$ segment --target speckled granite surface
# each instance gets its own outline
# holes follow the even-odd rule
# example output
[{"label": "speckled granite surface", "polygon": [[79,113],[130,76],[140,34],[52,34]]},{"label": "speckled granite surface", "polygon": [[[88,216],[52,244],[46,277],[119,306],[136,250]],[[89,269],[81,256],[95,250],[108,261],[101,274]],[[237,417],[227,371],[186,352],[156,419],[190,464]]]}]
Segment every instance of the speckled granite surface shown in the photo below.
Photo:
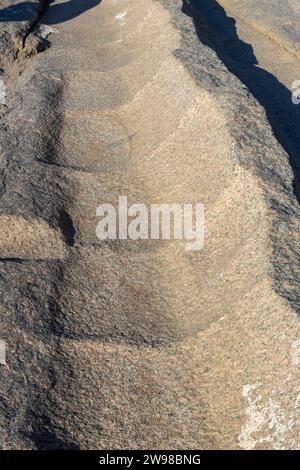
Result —
[{"label": "speckled granite surface", "polygon": [[[105,0],[70,5],[54,1],[41,21],[57,31],[50,36],[52,46],[44,52],[21,63],[20,77],[14,81],[19,65],[7,72],[8,91],[7,108],[2,120],[0,227],[2,235],[0,247],[1,340],[7,343],[6,365],[0,365],[0,416],[2,447],[9,449],[105,449],[109,448],[186,449],[299,449],[300,338],[298,277],[299,273],[299,207],[294,190],[295,175],[287,154],[275,138],[263,108],[212,49],[199,40],[199,28],[203,27],[196,13],[178,0],[149,1]],[[206,242],[202,252],[186,253],[181,243],[100,243],[95,237],[97,203],[117,201],[119,194],[127,194],[130,202],[204,202],[206,215]]]}]

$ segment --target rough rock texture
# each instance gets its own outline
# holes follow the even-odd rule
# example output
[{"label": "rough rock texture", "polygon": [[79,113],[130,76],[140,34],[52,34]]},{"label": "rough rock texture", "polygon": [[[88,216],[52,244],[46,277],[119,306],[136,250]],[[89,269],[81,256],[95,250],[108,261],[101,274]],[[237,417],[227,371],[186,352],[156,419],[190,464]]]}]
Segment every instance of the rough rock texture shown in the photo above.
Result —
[{"label": "rough rock texture", "polygon": [[[97,0],[84,2],[53,2],[41,21],[55,29],[50,49],[31,59],[17,82],[11,85],[6,113],[2,120],[0,224],[3,228],[0,243],[1,340],[7,342],[7,364],[0,366],[0,416],[2,447],[10,449],[143,448],[161,449],[234,448],[299,448],[300,343],[299,304],[299,207],[294,191],[295,173],[289,163],[289,156],[275,138],[263,109],[247,89],[211,49],[199,41],[199,14],[189,5],[176,0]],[[206,241],[203,251],[187,253],[182,242],[100,242],[95,236],[97,204],[104,202],[117,203],[119,195],[127,195],[130,202],[205,203],[206,216]]]},{"label": "rough rock texture", "polygon": [[34,24],[37,22],[44,9],[47,0],[28,0],[24,1],[8,0],[0,0],[0,67],[4,62],[9,62],[16,58],[19,51],[23,49],[25,40]]}]

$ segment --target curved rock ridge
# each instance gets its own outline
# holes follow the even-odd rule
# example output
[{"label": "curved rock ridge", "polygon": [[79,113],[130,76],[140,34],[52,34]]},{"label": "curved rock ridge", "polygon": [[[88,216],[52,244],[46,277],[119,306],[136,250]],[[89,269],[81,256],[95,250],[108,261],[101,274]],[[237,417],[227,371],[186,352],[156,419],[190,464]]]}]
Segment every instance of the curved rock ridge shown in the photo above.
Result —
[{"label": "curved rock ridge", "polygon": [[[129,449],[299,448],[299,293],[297,285],[299,262],[299,208],[293,192],[293,174],[287,156],[270,129],[264,111],[237,78],[230,73],[212,50],[198,41],[193,15],[178,0],[116,0],[88,1],[85,8],[75,2],[52,1],[41,22],[56,29],[48,50],[30,60],[8,97],[8,110],[2,121],[0,225],[4,224],[0,242],[1,338],[7,345],[7,366],[1,366],[0,415],[2,447],[9,449]],[[182,241],[98,241],[96,208],[101,202],[117,205],[120,195],[127,195],[129,203],[205,204],[205,244],[201,251],[187,252]]]}]

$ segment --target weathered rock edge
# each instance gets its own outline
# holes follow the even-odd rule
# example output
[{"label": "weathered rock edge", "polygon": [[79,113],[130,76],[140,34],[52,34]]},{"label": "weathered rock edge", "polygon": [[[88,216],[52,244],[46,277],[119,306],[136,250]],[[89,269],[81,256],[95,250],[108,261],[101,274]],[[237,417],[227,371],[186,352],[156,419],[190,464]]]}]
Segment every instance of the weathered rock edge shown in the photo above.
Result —
[{"label": "weathered rock edge", "polygon": [[17,19],[14,18],[15,14],[12,9],[20,4],[20,2],[15,0],[3,0],[1,3],[0,15],[7,16],[7,21],[0,22],[0,66],[3,67],[5,63],[13,61],[24,47],[26,38],[29,34],[42,15],[48,2],[47,0],[29,0],[25,3],[27,4],[26,15],[22,16],[22,12],[17,13]]},{"label": "weathered rock edge", "polygon": [[[274,290],[289,303],[298,315],[300,315],[300,293],[298,285],[300,260],[299,233],[300,209],[293,188],[294,175],[288,161],[288,156],[276,139],[267,120],[266,113],[244,85],[232,74],[224,66],[214,51],[200,43],[197,37],[192,23],[197,21],[197,11],[193,9],[188,0],[183,0],[183,8],[187,15],[182,14],[181,1],[163,0],[157,0],[171,12],[174,26],[180,30],[182,37],[182,46],[175,54],[182,62],[200,86],[207,89],[216,99],[227,116],[228,130],[234,141],[235,162],[254,175],[263,191],[270,215],[270,238],[273,254],[270,267],[270,276],[274,285]],[[200,53],[205,49],[205,54]]]}]

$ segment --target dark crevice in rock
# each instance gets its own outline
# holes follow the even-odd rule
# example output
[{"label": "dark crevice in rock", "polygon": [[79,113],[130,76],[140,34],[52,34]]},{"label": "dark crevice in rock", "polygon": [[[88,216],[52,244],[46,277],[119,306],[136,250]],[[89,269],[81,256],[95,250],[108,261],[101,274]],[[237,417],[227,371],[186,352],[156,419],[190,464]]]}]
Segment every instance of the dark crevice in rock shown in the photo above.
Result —
[{"label": "dark crevice in rock", "polygon": [[43,414],[39,414],[39,410],[35,409],[36,410],[27,413],[27,421],[30,426],[29,426],[32,431],[27,431],[26,433],[23,429],[20,433],[26,440],[30,440],[35,446],[37,450],[80,450],[80,447],[75,443],[71,441],[66,437],[62,437],[52,430],[52,425],[48,417]]},{"label": "dark crevice in rock", "polygon": [[52,432],[41,431],[39,432],[35,432],[31,433],[30,438],[33,443],[35,443],[37,450],[80,450],[80,447],[75,443],[65,441],[59,438]]},{"label": "dark crevice in rock", "polygon": [[61,231],[64,237],[65,241],[67,245],[73,247],[75,244],[75,240],[76,230],[73,223],[71,216],[69,215],[65,209],[61,209],[59,213],[58,220],[58,224]]},{"label": "dark crevice in rock", "polygon": [[2,257],[1,259],[0,257],[0,262],[1,264],[5,264],[10,263],[23,265],[26,264],[32,264],[41,263],[39,264],[47,263],[51,263],[56,264],[61,261],[56,260],[52,260],[33,258],[28,259],[22,258]]}]

